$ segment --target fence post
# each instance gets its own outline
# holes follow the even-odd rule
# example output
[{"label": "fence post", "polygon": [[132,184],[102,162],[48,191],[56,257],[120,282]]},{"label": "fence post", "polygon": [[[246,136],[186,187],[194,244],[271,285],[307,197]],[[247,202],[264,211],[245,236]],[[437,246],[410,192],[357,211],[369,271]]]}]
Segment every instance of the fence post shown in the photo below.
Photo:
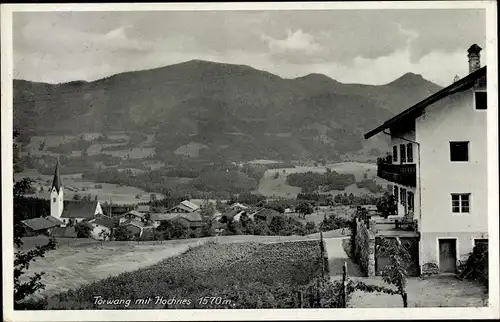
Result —
[{"label": "fence post", "polygon": [[320,282],[321,281],[317,280],[317,286],[316,303],[316,308],[320,308],[320,302],[321,304],[320,295]]},{"label": "fence post", "polygon": [[343,267],[342,286],[342,307],[345,308],[346,308],[347,302],[347,292],[346,288],[347,272],[347,264],[345,261]]},{"label": "fence post", "polygon": [[321,268],[321,274],[322,281],[323,283],[325,277],[324,270],[325,272],[324,263],[324,248],[323,235],[321,230],[320,233],[320,244]]}]

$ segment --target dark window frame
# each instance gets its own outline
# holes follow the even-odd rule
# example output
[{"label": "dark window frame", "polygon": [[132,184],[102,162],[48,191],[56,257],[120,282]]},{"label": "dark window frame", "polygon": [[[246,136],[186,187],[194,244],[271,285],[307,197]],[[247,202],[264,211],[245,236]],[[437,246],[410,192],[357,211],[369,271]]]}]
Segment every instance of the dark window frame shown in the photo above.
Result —
[{"label": "dark window frame", "polygon": [[399,190],[398,186],[394,186],[393,189],[393,193],[395,200],[396,203],[400,202],[399,201]]},{"label": "dark window frame", "polygon": [[408,191],[407,194],[408,204],[407,202],[408,206],[408,209],[414,210],[414,193],[412,191]]},{"label": "dark window frame", "polygon": [[407,162],[413,163],[413,144],[411,143],[407,143],[406,148],[406,154]]},{"label": "dark window frame", "polygon": [[[468,141],[451,141],[449,142],[450,162],[469,162],[470,158],[469,154],[470,146],[470,142]],[[466,147],[465,154],[464,151],[459,150],[460,146],[464,146]]]},{"label": "dark window frame", "polygon": [[392,158],[393,162],[397,162],[398,160],[398,148],[396,144],[394,147],[393,145],[393,154]]},{"label": "dark window frame", "polygon": [[406,157],[406,145],[404,144],[400,144],[400,159],[401,163],[405,163],[407,162]]},{"label": "dark window frame", "polygon": [[[474,94],[474,104],[475,110],[487,110],[487,91],[475,91]],[[478,106],[483,107],[485,108],[478,108]],[[479,97],[480,101],[478,103],[478,99]],[[484,98],[481,97],[484,95]]]}]

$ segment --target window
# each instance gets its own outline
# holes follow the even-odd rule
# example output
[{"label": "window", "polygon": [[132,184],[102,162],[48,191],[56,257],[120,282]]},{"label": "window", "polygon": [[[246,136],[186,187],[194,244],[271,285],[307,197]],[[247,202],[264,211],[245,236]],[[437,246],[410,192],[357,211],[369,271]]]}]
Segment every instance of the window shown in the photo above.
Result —
[{"label": "window", "polygon": [[414,193],[410,191],[408,193],[408,208],[409,210],[413,210],[414,208]]},{"label": "window", "polygon": [[52,201],[55,203],[56,202],[56,198],[54,197]]},{"label": "window", "polygon": [[453,194],[451,195],[452,199],[452,212],[455,213],[469,213],[470,211],[470,194]]},{"label": "window", "polygon": [[488,245],[488,239],[474,239],[474,245],[476,246],[483,245],[487,247]]},{"label": "window", "polygon": [[450,161],[454,162],[467,161],[469,160],[469,142],[463,141],[457,142],[459,141],[455,142],[450,142]]},{"label": "window", "polygon": [[401,163],[407,162],[406,161],[406,148],[404,144],[401,144],[400,147],[400,155]]},{"label": "window", "polygon": [[475,109],[480,110],[486,110],[487,108],[487,92],[475,92]]},{"label": "window", "polygon": [[408,143],[407,146],[407,162],[411,162],[412,164],[413,160],[413,148],[412,143]]},{"label": "window", "polygon": [[397,146],[393,146],[393,161],[396,162],[398,161],[398,151]]},{"label": "window", "polygon": [[397,186],[394,186],[394,193],[393,193],[395,200],[396,204],[398,201],[399,193],[398,188]]},{"label": "window", "polygon": [[400,192],[400,200],[402,205],[405,205],[406,203],[406,189],[402,189],[401,187]]}]

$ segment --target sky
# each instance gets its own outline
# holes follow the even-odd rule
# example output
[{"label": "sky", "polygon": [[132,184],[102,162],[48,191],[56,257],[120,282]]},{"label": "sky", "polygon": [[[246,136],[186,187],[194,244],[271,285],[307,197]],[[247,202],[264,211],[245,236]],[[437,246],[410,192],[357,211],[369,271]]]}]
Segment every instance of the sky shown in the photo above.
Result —
[{"label": "sky", "polygon": [[468,74],[467,49],[475,43],[482,47],[482,66],[485,62],[486,24],[485,9],[414,9],[409,10],[314,10],[234,11],[160,11],[84,12],[78,11],[60,12],[14,12],[13,19],[14,78],[53,83],[81,80],[89,81],[128,71],[155,68],[195,59],[246,65],[273,73],[285,78],[293,78],[320,72],[343,83],[385,84],[409,72],[420,74],[425,78],[442,86],[451,84],[455,75],[462,77]]}]

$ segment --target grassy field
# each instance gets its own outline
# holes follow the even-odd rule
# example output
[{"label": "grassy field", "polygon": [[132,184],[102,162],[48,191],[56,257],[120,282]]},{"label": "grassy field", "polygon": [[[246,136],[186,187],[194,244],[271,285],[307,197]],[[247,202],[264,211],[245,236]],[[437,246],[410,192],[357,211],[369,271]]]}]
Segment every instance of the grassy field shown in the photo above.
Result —
[{"label": "grassy field", "polygon": [[[120,186],[115,184],[103,183],[98,183],[82,180],[81,174],[73,174],[69,175],[61,175],[64,187],[64,196],[65,200],[71,200],[76,193],[82,197],[90,194],[93,201],[96,195],[100,202],[109,202],[110,200],[115,204],[134,204],[140,202],[148,202],[150,199],[150,194],[138,188],[129,186]],[[27,170],[15,175],[16,180],[26,177],[31,178],[34,182],[33,187],[37,189],[36,193],[28,196],[32,196],[45,199],[49,199],[50,195],[49,191],[53,177],[49,175],[41,175],[35,170]],[[176,181],[176,178],[172,178],[171,182],[183,182],[182,178]],[[160,193],[156,193],[157,199],[164,197]],[[103,188],[97,188],[96,185],[101,185]],[[43,191],[39,190],[43,186]]]},{"label": "grassy field", "polygon": [[334,207],[320,207],[320,209],[311,214],[305,216],[305,220],[299,213],[294,213],[286,214],[286,216],[291,217],[298,220],[303,223],[309,222],[309,221],[313,222],[318,226],[322,222],[324,218],[329,216],[334,215],[343,219],[347,219],[348,220],[352,218],[356,213],[356,209],[352,207],[346,206],[336,206]]},{"label": "grassy field", "polygon": [[[182,255],[170,257],[152,266],[99,281],[49,298],[49,309],[93,309],[148,308],[152,309],[171,308],[258,308],[282,299],[273,299],[268,290],[283,292],[289,296],[286,291],[306,284],[320,274],[321,268],[319,245],[317,241],[267,244],[251,243],[225,243],[219,244],[211,243],[186,250],[181,247],[177,249]],[[131,299],[130,304],[96,304],[94,301],[96,295],[106,299]],[[197,301],[204,296],[221,297],[225,303],[203,304]],[[182,303],[158,303],[157,297],[167,300],[175,298],[189,300]],[[136,303],[135,299],[154,299],[147,303]],[[90,261],[91,265],[102,264]],[[89,263],[81,260],[80,265]],[[79,276],[72,276],[76,281]],[[113,261],[113,266],[117,266]]]},{"label": "grassy field", "polygon": [[[164,241],[160,244],[151,242],[108,242],[101,244],[94,241],[75,239],[67,240],[58,240],[58,245],[56,250],[48,252],[44,258],[37,259],[30,267],[28,274],[32,274],[36,272],[46,272],[42,278],[42,282],[47,286],[40,295],[51,295],[86,284],[125,272],[135,270],[152,265],[166,258],[180,254],[199,244],[203,241],[192,239],[169,241]],[[39,244],[44,242],[40,239],[35,242],[29,240],[29,244]]]},{"label": "grassy field", "polygon": [[[266,171],[259,185],[257,192],[268,197],[274,197],[295,198],[301,190],[301,188],[288,185],[286,179],[287,175],[293,173],[302,173],[306,172],[325,173],[327,168],[342,174],[354,174],[357,181],[361,181],[366,173],[367,178],[375,178],[378,184],[386,185],[387,181],[381,179],[376,176],[376,165],[367,163],[351,162],[344,162],[342,163],[329,164],[325,166],[298,166],[294,168],[276,169],[271,169]],[[328,194],[349,193],[353,193],[354,195],[367,194],[371,192],[365,188],[360,189],[354,184],[349,186],[343,191],[329,191]],[[279,177],[275,179],[275,173],[279,173]]]}]

